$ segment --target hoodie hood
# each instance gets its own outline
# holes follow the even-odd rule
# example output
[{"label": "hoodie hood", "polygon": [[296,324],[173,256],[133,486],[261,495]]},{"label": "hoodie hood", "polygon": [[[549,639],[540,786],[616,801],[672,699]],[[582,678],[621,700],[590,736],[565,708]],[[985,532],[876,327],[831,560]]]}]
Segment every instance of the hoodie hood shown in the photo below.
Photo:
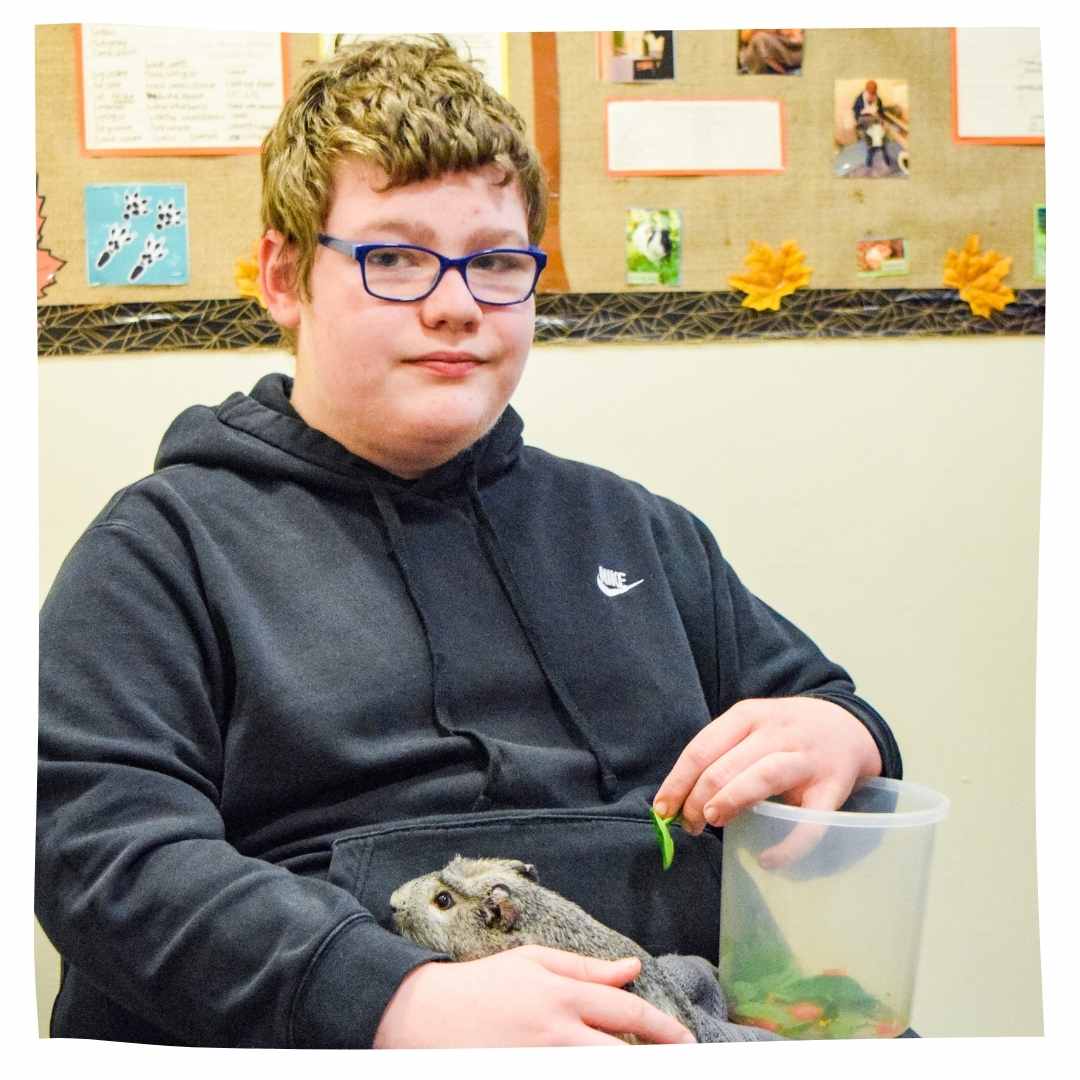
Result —
[{"label": "hoodie hood", "polygon": [[165,433],[155,461],[155,471],[182,464],[193,464],[290,479],[314,488],[363,491],[374,485],[389,491],[408,491],[416,495],[431,494],[461,485],[468,475],[474,475],[479,483],[485,484],[510,468],[521,454],[523,422],[509,405],[491,430],[468,448],[416,480],[406,480],[352,453],[338,441],[308,426],[289,402],[294,379],[278,372],[261,377],[250,394],[234,393],[217,407],[193,406],[180,414]]}]

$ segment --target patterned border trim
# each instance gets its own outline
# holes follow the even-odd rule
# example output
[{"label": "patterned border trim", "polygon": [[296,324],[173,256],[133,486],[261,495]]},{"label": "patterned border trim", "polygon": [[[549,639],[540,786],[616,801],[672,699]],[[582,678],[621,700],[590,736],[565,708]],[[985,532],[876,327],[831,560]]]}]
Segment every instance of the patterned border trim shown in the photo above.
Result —
[{"label": "patterned border trim", "polygon": [[69,356],[101,353],[170,350],[232,350],[260,346],[279,346],[280,330],[255,299],[233,299],[91,306],[81,305],[38,305],[38,356]]},{"label": "patterned border trim", "polygon": [[1045,290],[1017,291],[1015,302],[989,320],[972,315],[969,306],[951,290],[908,291],[904,290],[799,290],[784,299],[779,312],[757,312],[742,306],[742,293],[730,292],[689,293],[685,292],[599,294],[570,294],[539,297],[536,340],[684,342],[724,339],[882,337],[990,334],[1045,334]]},{"label": "patterned border trim", "polygon": [[[1021,290],[1009,306],[989,320],[974,316],[952,290],[800,290],[785,299],[779,312],[756,312],[741,306],[741,294],[730,292],[589,293],[542,294],[537,297],[537,342],[686,342],[737,339],[939,336],[988,334],[1037,335],[1045,334],[1045,290]],[[255,300],[234,299],[92,306],[76,305],[38,305],[38,355],[50,357],[120,352],[180,350],[229,350],[281,346],[279,329]]]}]

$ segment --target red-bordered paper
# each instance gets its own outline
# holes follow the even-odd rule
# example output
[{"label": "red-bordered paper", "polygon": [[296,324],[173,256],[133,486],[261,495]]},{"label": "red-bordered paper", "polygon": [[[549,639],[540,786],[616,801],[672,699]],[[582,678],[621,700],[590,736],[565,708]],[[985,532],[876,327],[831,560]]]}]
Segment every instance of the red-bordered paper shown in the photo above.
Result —
[{"label": "red-bordered paper", "polygon": [[761,98],[609,98],[605,103],[604,151],[606,171],[611,176],[660,175],[769,175],[786,171],[785,110],[781,100]]},{"label": "red-bordered paper", "polygon": [[[129,73],[129,85],[123,86],[124,74],[99,69],[89,75],[99,79],[98,94],[111,82],[116,89],[112,104],[114,115],[121,115],[126,103],[130,108],[129,125],[136,134],[147,135],[145,103],[136,100],[141,92],[147,99],[163,87],[178,96],[175,106],[178,116],[185,108],[196,118],[200,103],[210,110],[223,107],[225,113],[204,112],[204,130],[209,131],[226,116],[231,115],[234,141],[213,138],[207,142],[150,144],[133,139],[124,145],[109,145],[123,140],[95,139],[88,144],[87,93],[83,25],[74,26],[77,111],[81,154],[90,157],[206,156],[259,154],[261,140],[285,101],[289,82],[286,34],[243,34],[215,30],[198,31],[158,28],[151,32],[163,35],[170,44],[178,33],[204,35],[209,41],[219,43],[227,39],[275,39],[273,62],[268,56],[263,66],[252,71],[239,56],[220,71],[197,70],[185,89],[183,71],[151,81],[148,72],[151,63],[165,65],[178,62],[161,56],[150,61],[148,54],[142,57],[143,71]],[[118,34],[117,53],[121,58],[134,53],[124,51],[123,34],[144,35],[152,33],[145,28],[109,27]],[[192,65],[208,63],[209,50],[188,50],[182,61],[189,71]],[[252,88],[245,87],[245,78],[258,84]],[[250,120],[242,118],[245,108],[250,112]],[[201,103],[199,93],[207,95]]]},{"label": "red-bordered paper", "polygon": [[[1042,91],[1041,64],[1038,60],[1038,29],[952,28],[951,33],[952,75],[952,120],[954,141],[963,144],[1010,145],[1045,145],[1045,134],[1030,130],[1035,126],[1042,127]],[[986,79],[975,79],[969,70],[973,56],[967,51],[980,49],[995,50],[994,61]],[[991,123],[970,116],[970,102],[976,95],[981,97],[985,111],[997,109],[1003,119]],[[1003,47],[1009,51],[1011,58],[1007,62],[995,52]],[[992,123],[1004,125],[998,131],[992,130]]]}]

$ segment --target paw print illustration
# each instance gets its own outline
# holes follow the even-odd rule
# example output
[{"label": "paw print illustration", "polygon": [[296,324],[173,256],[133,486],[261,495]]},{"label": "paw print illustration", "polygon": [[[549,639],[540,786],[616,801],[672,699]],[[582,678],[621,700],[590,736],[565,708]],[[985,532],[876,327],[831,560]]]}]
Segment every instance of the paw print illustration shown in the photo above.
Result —
[{"label": "paw print illustration", "polygon": [[97,257],[96,268],[103,269],[120,249],[134,240],[135,236],[126,225],[117,223],[109,226],[105,244]]},{"label": "paw print illustration", "polygon": [[136,189],[135,191],[125,191],[123,195],[124,203],[124,208],[122,216],[125,221],[135,217],[145,215],[149,213],[149,198],[142,198]]},{"label": "paw print illustration", "polygon": [[172,199],[165,203],[158,202],[156,214],[156,229],[161,230],[165,228],[179,226],[182,222],[183,209],[176,207]]},{"label": "paw print illustration", "polygon": [[152,235],[147,237],[138,261],[132,268],[129,274],[129,281],[134,282],[151,266],[165,257],[168,253],[165,240],[156,238]]}]

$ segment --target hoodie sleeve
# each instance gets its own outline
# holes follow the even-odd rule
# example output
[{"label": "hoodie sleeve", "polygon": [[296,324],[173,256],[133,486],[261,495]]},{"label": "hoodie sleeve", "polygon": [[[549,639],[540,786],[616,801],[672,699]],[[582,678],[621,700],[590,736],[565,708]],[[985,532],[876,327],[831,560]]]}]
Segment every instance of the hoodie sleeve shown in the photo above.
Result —
[{"label": "hoodie sleeve", "polygon": [[902,761],[898,745],[886,720],[867,702],[856,695],[853,681],[844,669],[827,658],[806,634],[748,590],[721,554],[711,533],[699,522],[710,564],[715,595],[716,653],[719,667],[718,684],[723,699],[714,715],[741,699],[766,697],[807,696],[828,700],[848,710],[865,726],[876,743],[882,762],[882,776],[899,780],[902,775]]},{"label": "hoodie sleeve", "polygon": [[228,710],[226,661],[197,578],[183,560],[126,525],[108,521],[92,526],[68,556],[43,607],[40,634],[40,720],[35,909],[41,924],[64,958],[113,1000],[183,1043],[202,1045],[369,1047],[386,1004],[408,970],[439,957],[381,928],[346,890],[243,855],[229,843],[219,810]]}]

